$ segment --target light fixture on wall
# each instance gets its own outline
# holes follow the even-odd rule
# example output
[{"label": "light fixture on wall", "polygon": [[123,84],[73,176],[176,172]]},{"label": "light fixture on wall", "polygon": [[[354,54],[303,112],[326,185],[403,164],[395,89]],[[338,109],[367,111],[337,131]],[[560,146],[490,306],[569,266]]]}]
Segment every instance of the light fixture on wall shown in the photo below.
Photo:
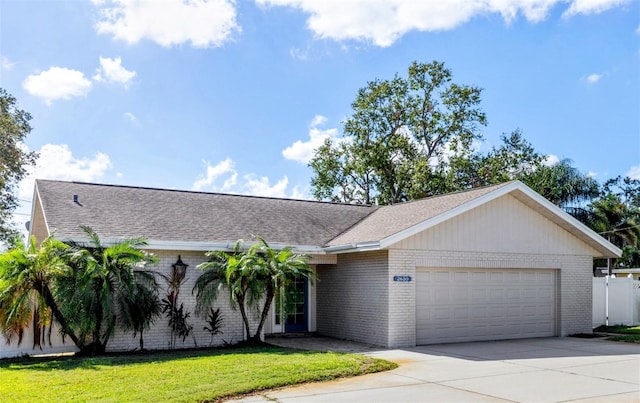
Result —
[{"label": "light fixture on wall", "polygon": [[182,279],[185,277],[186,271],[186,270],[189,265],[184,263],[181,259],[181,257],[179,254],[177,262],[172,265],[174,271],[178,277]]}]

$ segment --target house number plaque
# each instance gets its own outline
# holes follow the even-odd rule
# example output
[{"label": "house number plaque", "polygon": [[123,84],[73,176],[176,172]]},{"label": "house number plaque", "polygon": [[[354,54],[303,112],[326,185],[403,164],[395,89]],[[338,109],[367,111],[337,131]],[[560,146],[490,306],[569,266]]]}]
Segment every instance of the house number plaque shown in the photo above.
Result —
[{"label": "house number plaque", "polygon": [[399,275],[397,275],[393,277],[393,281],[396,282],[411,282],[412,280],[411,276]]}]

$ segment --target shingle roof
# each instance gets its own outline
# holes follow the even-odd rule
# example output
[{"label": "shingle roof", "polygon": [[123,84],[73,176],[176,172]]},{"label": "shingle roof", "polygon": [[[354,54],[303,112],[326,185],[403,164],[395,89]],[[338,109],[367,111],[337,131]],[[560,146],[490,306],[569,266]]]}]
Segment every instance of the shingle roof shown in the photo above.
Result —
[{"label": "shingle roof", "polygon": [[[239,239],[248,240],[260,235],[271,243],[278,244],[323,246],[336,236],[343,232],[374,211],[378,207],[309,201],[198,192],[45,180],[37,180],[36,185],[49,231],[61,239],[80,238],[87,236],[78,226],[88,225],[103,239],[141,236],[156,241],[213,242],[234,242]],[[73,196],[78,195],[78,203],[74,202]]]},{"label": "shingle roof", "polygon": [[447,194],[409,202],[380,207],[353,227],[329,242],[329,246],[333,246],[367,242],[376,242],[428,220],[502,187],[508,184],[509,182],[502,184],[460,192]]},{"label": "shingle roof", "polygon": [[597,250],[605,257],[620,256],[619,249],[518,181],[383,207],[211,193],[45,180],[36,180],[36,189],[49,232],[59,239],[82,239],[87,236],[78,226],[87,224],[104,240],[142,236],[165,248],[192,243],[198,248],[210,243],[232,243],[239,239],[251,240],[255,236],[261,236],[271,243],[318,248],[327,247],[326,251],[354,248],[365,251],[367,247],[380,248],[444,220],[495,198],[510,194]]}]

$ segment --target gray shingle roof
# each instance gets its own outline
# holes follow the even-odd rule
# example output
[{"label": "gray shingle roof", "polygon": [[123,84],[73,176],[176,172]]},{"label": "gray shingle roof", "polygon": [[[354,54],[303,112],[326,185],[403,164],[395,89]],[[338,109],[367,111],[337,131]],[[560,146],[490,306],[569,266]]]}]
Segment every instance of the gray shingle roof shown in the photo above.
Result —
[{"label": "gray shingle roof", "polygon": [[[234,242],[239,239],[249,240],[256,236],[261,236],[271,243],[278,244],[323,246],[378,208],[374,206],[369,206],[210,193],[46,180],[37,180],[36,185],[50,233],[55,232],[57,238],[64,239],[86,237],[79,225],[91,226],[102,239],[142,236],[156,241],[215,242]],[[78,195],[78,204],[73,201],[74,195]]]},{"label": "gray shingle roof", "polygon": [[354,226],[329,242],[329,246],[333,246],[365,242],[374,242],[379,241],[446,212],[502,187],[510,182],[502,184],[438,196],[404,203],[380,207]]}]

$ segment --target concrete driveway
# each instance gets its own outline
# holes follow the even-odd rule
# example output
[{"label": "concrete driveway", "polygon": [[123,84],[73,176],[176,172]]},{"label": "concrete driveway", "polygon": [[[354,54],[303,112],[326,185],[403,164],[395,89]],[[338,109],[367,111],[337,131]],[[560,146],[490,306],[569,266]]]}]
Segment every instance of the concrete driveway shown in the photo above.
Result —
[{"label": "concrete driveway", "polygon": [[305,338],[275,341],[274,344],[306,348],[358,352],[396,362],[400,367],[391,371],[329,382],[307,384],[246,397],[239,401],[248,402],[495,402],[640,402],[640,345],[592,339],[564,338],[548,338],[433,345],[406,349],[382,350],[355,343],[342,342],[330,339]]}]

